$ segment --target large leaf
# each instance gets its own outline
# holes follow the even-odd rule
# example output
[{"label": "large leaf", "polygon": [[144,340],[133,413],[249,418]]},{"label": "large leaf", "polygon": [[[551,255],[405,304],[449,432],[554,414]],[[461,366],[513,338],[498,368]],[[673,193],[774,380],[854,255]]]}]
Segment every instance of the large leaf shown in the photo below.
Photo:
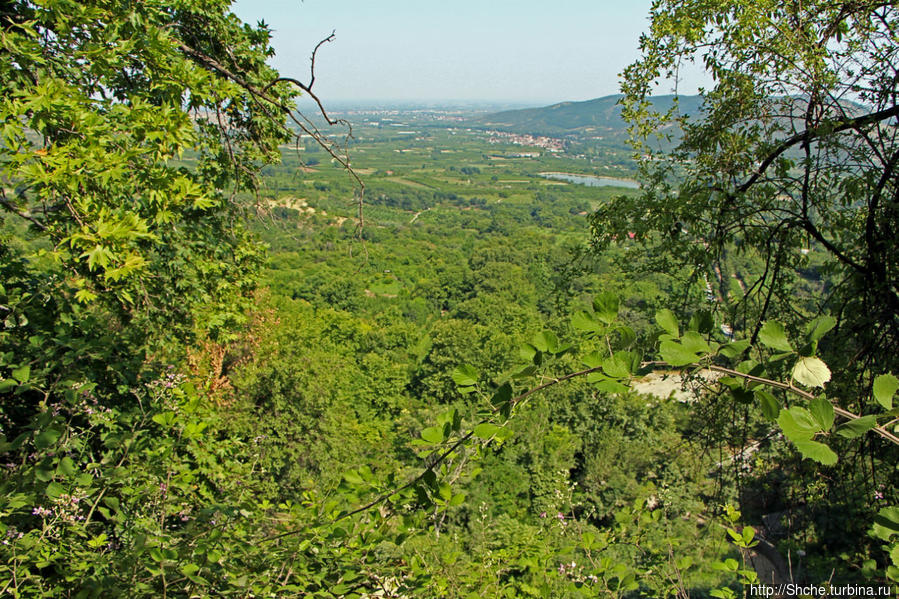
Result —
[{"label": "large leaf", "polygon": [[596,296],[593,301],[593,305],[596,315],[599,319],[607,324],[613,323],[617,318],[619,310],[619,299],[617,295],[611,292],[603,292]]},{"label": "large leaf", "polygon": [[829,466],[836,464],[838,457],[827,445],[813,440],[802,439],[793,442],[804,457]]},{"label": "large leaf", "polygon": [[584,311],[577,311],[572,317],[572,327],[577,330],[592,332],[595,332],[601,330],[603,325],[595,320],[593,316]]},{"label": "large leaf", "polygon": [[628,386],[623,384],[617,380],[611,378],[600,372],[595,372],[587,375],[587,382],[595,384],[595,388],[606,393],[625,393],[629,390]]},{"label": "large leaf", "polygon": [[40,432],[34,439],[34,446],[38,449],[45,449],[53,445],[59,439],[62,434],[62,430],[52,427]]},{"label": "large leaf", "polygon": [[873,386],[873,393],[876,401],[887,410],[891,410],[893,403],[893,397],[899,387],[899,379],[892,374],[882,374],[875,378]]},{"label": "large leaf", "polygon": [[819,397],[809,401],[809,411],[820,426],[822,430],[827,431],[833,426],[834,420],[834,410],[832,405],[825,397]]},{"label": "large leaf", "polygon": [[759,402],[762,410],[762,412],[766,419],[773,422],[777,420],[781,408],[779,403],[775,397],[769,392],[762,389],[758,389],[754,391],[754,395]]},{"label": "large leaf", "polygon": [[488,423],[481,423],[475,427],[473,432],[476,437],[483,439],[489,439],[502,429],[501,427],[496,425],[492,423],[486,422]]},{"label": "large leaf", "polygon": [[660,327],[673,337],[679,337],[679,329],[677,319],[671,310],[663,309],[656,313],[655,318]]},{"label": "large leaf", "polygon": [[12,370],[12,377],[20,383],[25,383],[29,381],[30,375],[31,370],[29,365],[25,365]]},{"label": "large leaf", "polygon": [[616,352],[616,354],[609,358],[603,361],[602,368],[605,373],[611,377],[616,378],[626,378],[631,375],[628,357],[629,357],[626,352]]},{"label": "large leaf", "polygon": [[433,426],[425,428],[421,432],[421,438],[429,443],[436,444],[441,444],[444,440],[444,426]]},{"label": "large leaf", "polygon": [[819,340],[836,325],[836,320],[832,317],[828,315],[824,315],[819,317],[812,322],[809,327],[809,340],[814,342]]},{"label": "large leaf", "polygon": [[538,350],[532,345],[528,343],[524,343],[519,349],[519,355],[524,361],[528,362],[532,362]]},{"label": "large leaf", "polygon": [[792,351],[793,349],[787,338],[783,325],[775,321],[767,321],[762,327],[759,332],[759,339],[761,343],[770,348],[787,352]]},{"label": "large leaf", "polygon": [[582,359],[583,363],[589,368],[594,368],[599,366],[603,363],[604,359],[603,355],[599,352],[595,351],[585,355]]},{"label": "large leaf", "polygon": [[689,329],[703,334],[708,334],[714,327],[714,320],[710,311],[706,310],[700,310],[693,315],[688,326]]},{"label": "large leaf", "polygon": [[709,345],[699,333],[695,331],[686,331],[681,338],[681,343],[688,351],[701,354],[710,352]]},{"label": "large leaf", "polygon": [[[814,423],[810,413],[803,409],[794,407],[790,409],[782,409],[777,419],[777,421],[784,433],[791,441],[805,440],[810,439],[819,429],[816,423]],[[802,412],[805,412],[806,416]]]},{"label": "large leaf", "polygon": [[558,346],[558,339],[556,335],[550,331],[542,331],[533,338],[532,343],[539,351],[547,353],[556,353]]},{"label": "large leaf", "polygon": [[683,366],[695,363],[699,360],[699,356],[689,350],[679,343],[675,341],[668,340],[661,343],[660,348],[660,353],[663,360],[672,366]]},{"label": "large leaf", "polygon": [[738,340],[730,343],[720,348],[719,353],[728,358],[736,358],[746,350],[750,346],[750,342],[747,340]]},{"label": "large leaf", "polygon": [[802,384],[809,387],[823,387],[825,383],[829,381],[831,377],[831,372],[825,363],[818,358],[809,356],[800,358],[795,365],[792,372],[793,379]]},{"label": "large leaf", "polygon": [[459,386],[472,386],[477,384],[478,380],[478,373],[476,369],[470,365],[464,364],[455,368],[451,376],[454,382]]},{"label": "large leaf", "polygon": [[893,535],[899,534],[899,507],[891,506],[880,510],[874,520],[874,524],[871,531],[872,535],[884,541],[889,541]]},{"label": "large leaf", "polygon": [[876,419],[872,414],[855,419],[850,420],[839,427],[836,431],[840,436],[851,439],[856,438],[864,434],[876,425]]},{"label": "large leaf", "polygon": [[491,403],[494,407],[502,405],[510,401],[512,397],[513,391],[511,385],[507,382],[500,386],[491,398]]}]

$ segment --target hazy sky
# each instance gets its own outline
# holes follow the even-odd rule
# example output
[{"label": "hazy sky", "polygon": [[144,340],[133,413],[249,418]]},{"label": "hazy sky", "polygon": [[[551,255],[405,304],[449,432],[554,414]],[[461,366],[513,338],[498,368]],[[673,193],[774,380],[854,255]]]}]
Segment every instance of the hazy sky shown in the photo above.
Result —
[{"label": "hazy sky", "polygon": [[277,53],[273,63],[283,73],[308,81],[309,57],[315,44],[335,29],[336,41],[321,48],[316,59],[316,91],[326,101],[480,101],[511,102],[537,105],[569,100],[585,100],[618,92],[618,73],[637,56],[638,37],[646,28],[650,0],[370,0],[236,0],[233,11],[244,20],[253,23],[262,19],[274,29],[273,43]]}]

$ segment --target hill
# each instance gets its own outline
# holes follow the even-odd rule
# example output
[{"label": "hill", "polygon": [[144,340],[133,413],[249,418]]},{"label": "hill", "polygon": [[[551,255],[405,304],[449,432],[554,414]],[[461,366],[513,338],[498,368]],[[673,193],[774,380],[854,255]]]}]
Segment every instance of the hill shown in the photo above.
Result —
[{"label": "hill", "polygon": [[[599,133],[624,134],[626,126],[621,117],[620,94],[579,102],[564,102],[544,107],[504,111],[488,115],[478,120],[478,126],[511,132],[550,135],[565,135]],[[698,96],[680,96],[679,100],[682,112],[694,113],[699,111],[702,99]],[[652,97],[655,108],[659,110],[667,110],[673,103],[673,95]]]}]

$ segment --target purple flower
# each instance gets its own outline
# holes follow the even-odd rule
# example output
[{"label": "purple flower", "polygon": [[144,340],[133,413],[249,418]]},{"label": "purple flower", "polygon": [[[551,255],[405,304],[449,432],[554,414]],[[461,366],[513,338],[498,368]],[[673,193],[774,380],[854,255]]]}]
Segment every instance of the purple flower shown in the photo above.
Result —
[{"label": "purple flower", "polygon": [[42,506],[39,506],[33,509],[32,514],[38,516],[43,517],[47,517],[52,515],[52,511]]}]

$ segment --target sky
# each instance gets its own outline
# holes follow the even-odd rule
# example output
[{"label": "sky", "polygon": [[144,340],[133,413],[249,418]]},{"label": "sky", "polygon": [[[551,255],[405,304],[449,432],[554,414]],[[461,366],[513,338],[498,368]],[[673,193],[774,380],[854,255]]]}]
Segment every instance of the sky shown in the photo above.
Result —
[{"label": "sky", "polygon": [[539,106],[564,101],[580,101],[618,93],[618,76],[625,66],[637,58],[639,34],[647,28],[650,0],[453,0],[449,2],[426,0],[237,0],[231,9],[246,22],[264,21],[273,29],[274,66],[283,74],[308,82],[310,54],[317,42],[335,31],[335,40],[318,50],[314,91],[327,103],[498,103]]}]

